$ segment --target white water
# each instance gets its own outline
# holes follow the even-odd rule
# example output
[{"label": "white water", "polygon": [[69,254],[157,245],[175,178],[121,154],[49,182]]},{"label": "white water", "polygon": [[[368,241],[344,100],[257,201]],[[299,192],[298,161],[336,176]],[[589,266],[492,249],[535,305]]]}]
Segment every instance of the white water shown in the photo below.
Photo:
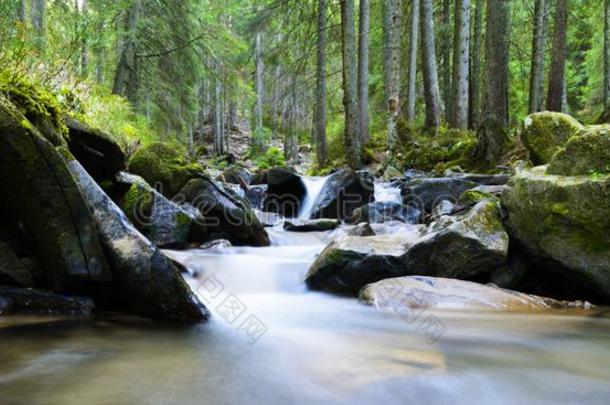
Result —
[{"label": "white water", "polygon": [[389,202],[402,203],[402,200],[400,188],[391,186],[391,183],[385,182],[375,182],[375,188],[374,193],[376,202]]},{"label": "white water", "polygon": [[298,217],[300,219],[309,219],[315,204],[328,178],[329,177],[311,177],[303,176],[302,179],[307,191],[306,195],[302,203]]}]

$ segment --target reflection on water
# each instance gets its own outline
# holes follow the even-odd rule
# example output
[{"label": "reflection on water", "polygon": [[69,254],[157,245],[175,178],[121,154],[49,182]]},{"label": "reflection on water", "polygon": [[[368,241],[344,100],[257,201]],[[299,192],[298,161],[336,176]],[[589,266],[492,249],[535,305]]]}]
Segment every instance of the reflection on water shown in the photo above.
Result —
[{"label": "reflection on water", "polygon": [[[482,403],[607,403],[610,396],[610,318],[603,316],[579,316],[554,313],[540,315],[488,313],[435,313],[447,328],[447,332],[433,345],[412,326],[392,312],[381,312],[353,300],[304,290],[302,277],[327,238],[328,234],[292,234],[276,232],[283,246],[260,248],[225,248],[221,251],[167,252],[190,267],[197,278],[188,278],[193,287],[211,275],[267,326],[267,331],[253,346],[235,326],[217,314],[208,324],[178,327],[140,320],[101,317],[91,321],[68,320],[57,323],[39,323],[9,328],[0,326],[0,403],[51,403],[74,404],[91,403],[205,403],[216,404],[261,403],[405,404],[470,403],[474,399]],[[217,311],[218,302],[208,300],[211,311]]]}]

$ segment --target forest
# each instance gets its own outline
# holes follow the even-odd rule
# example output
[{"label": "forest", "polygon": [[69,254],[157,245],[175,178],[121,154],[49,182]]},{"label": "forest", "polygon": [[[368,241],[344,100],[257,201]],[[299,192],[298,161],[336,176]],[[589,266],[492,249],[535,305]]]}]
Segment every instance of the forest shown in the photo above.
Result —
[{"label": "forest", "polygon": [[[447,134],[447,143],[478,144],[477,157],[492,167],[510,147],[505,146],[528,114],[544,110],[566,112],[587,124],[603,121],[609,93],[608,7],[605,1],[424,1],[363,1],[359,3],[327,1],[182,1],[171,4],[161,1],[18,1],[2,0],[2,81],[5,86],[26,81],[61,97],[64,106],[77,112],[85,121],[110,133],[125,145],[135,142],[174,141],[189,148],[191,155],[205,150],[207,157],[231,154],[230,132],[238,123],[251,129],[250,155],[254,161],[262,157],[273,140],[287,162],[298,160],[298,145],[311,145],[317,172],[346,163],[356,168],[382,159],[385,152],[413,155],[411,144],[421,134]],[[448,156],[430,156],[431,162],[415,162],[427,169]]]},{"label": "forest", "polygon": [[0,0],[0,403],[293,403],[297,404],[420,403],[607,403],[610,389],[610,0]]}]

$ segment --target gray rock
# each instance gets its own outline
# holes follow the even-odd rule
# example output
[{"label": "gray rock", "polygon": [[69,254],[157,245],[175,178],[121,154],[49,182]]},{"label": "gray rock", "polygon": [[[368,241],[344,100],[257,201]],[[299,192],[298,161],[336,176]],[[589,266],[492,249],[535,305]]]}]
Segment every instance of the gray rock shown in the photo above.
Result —
[{"label": "gray rock", "polygon": [[21,313],[41,315],[72,315],[89,316],[95,307],[93,299],[87,297],[69,296],[31,288],[4,287],[0,286],[0,296],[9,299],[11,304],[10,312],[15,313]]},{"label": "gray rock", "polygon": [[121,308],[125,308],[134,313],[146,316],[184,321],[201,321],[207,319],[209,312],[190,289],[173,263],[165,256],[134,227],[119,208],[92,179],[78,162],[72,161],[69,166],[91,211],[113,273],[114,304]]},{"label": "gray rock", "polygon": [[474,182],[455,178],[428,178],[426,179],[419,179],[404,183],[401,187],[401,193],[405,204],[425,212],[430,213],[435,206],[445,200],[455,203],[463,192],[467,190],[478,186],[479,184]]},{"label": "gray rock", "polygon": [[185,200],[197,208],[205,220],[204,225],[210,239],[228,239],[235,245],[268,246],[270,243],[268,235],[246,199],[239,196],[219,182],[215,182],[208,178],[191,179],[179,193]]},{"label": "gray rock", "polygon": [[338,220],[330,219],[301,220],[296,219],[286,220],[283,226],[284,230],[291,232],[319,232],[330,231],[335,229],[342,223]]},{"label": "gray rock", "polygon": [[502,225],[498,204],[490,201],[482,201],[466,214],[453,217],[444,216],[432,224],[421,234],[417,232],[361,237],[348,236],[337,239],[327,246],[312,265],[306,277],[306,284],[313,289],[319,289],[355,295],[364,285],[387,278],[412,275],[421,275],[467,279],[488,275],[496,268],[501,266],[506,262],[508,251],[508,237]]},{"label": "gray rock", "polygon": [[267,195],[264,202],[264,211],[276,213],[288,217],[296,217],[299,213],[301,204],[306,194],[306,188],[304,183],[300,176],[288,168],[273,168],[267,171],[267,182],[268,186]]},{"label": "gray rock", "polygon": [[267,190],[268,186],[266,185],[256,185],[248,188],[248,190],[246,193],[246,197],[250,203],[253,209],[262,211],[265,199],[267,194]]},{"label": "gray rock", "polygon": [[168,199],[148,184],[145,180],[138,176],[122,172],[117,177],[118,182],[129,186],[129,189],[117,202],[129,219],[151,242],[160,247],[171,248],[183,248],[190,242],[204,242],[207,238],[207,233],[204,226],[205,220],[196,208],[187,203],[178,204]]},{"label": "gray rock", "polygon": [[421,223],[423,219],[421,211],[417,210],[416,208],[395,202],[384,201],[378,202],[376,201],[355,209],[347,222],[356,224],[361,222],[372,223],[384,223],[390,221],[396,221],[413,224]]},{"label": "gray rock", "polygon": [[346,234],[350,236],[373,236],[377,234],[375,232],[369,223],[360,223],[356,225],[355,225],[348,230],[347,230]]},{"label": "gray rock", "polygon": [[314,203],[311,214],[311,218],[331,218],[344,220],[350,217],[355,209],[359,207],[374,201],[374,179],[372,173],[365,171],[356,171],[349,169],[341,169],[330,176],[324,185],[320,194]]},{"label": "gray rock", "polygon": [[453,279],[415,276],[383,280],[366,286],[360,291],[360,299],[363,303],[384,309],[390,309],[401,312],[408,309],[451,310],[483,310],[532,311],[573,308],[578,309],[588,309],[592,307],[588,302],[580,302],[558,301],[553,299],[502,289],[492,285],[484,285],[472,282]]},{"label": "gray rock", "polygon": [[91,214],[66,164],[66,160],[73,159],[65,146],[54,147],[13,105],[0,95],[0,189],[0,204],[7,209],[6,215],[21,221],[32,240],[35,254],[41,261],[49,287],[55,291],[76,292],[84,288],[91,290],[105,290],[113,277],[105,259]]}]

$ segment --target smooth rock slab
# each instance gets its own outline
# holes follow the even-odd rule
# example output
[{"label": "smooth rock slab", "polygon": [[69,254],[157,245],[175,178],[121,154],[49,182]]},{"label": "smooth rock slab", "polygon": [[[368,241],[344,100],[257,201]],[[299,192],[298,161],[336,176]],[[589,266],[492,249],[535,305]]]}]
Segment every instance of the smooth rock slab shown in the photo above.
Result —
[{"label": "smooth rock slab", "polygon": [[491,310],[524,311],[556,309],[588,309],[592,307],[589,303],[578,301],[560,301],[549,298],[525,294],[488,285],[453,279],[416,276],[410,276],[383,280],[366,286],[360,291],[360,299],[363,303],[379,308],[396,310],[409,309],[472,310]]},{"label": "smooth rock slab", "polygon": [[90,315],[95,306],[94,301],[89,297],[68,296],[31,288],[0,287],[0,297],[4,297],[9,299],[11,303],[9,309],[11,313],[23,313],[39,315],[74,315],[85,316]]}]

